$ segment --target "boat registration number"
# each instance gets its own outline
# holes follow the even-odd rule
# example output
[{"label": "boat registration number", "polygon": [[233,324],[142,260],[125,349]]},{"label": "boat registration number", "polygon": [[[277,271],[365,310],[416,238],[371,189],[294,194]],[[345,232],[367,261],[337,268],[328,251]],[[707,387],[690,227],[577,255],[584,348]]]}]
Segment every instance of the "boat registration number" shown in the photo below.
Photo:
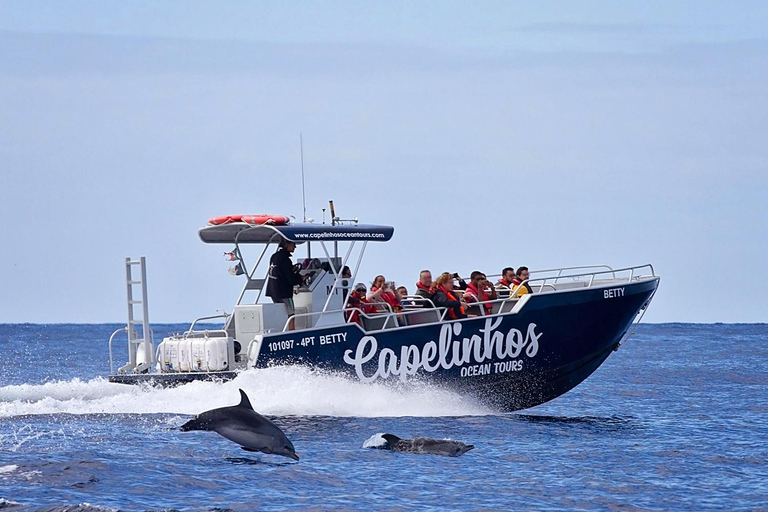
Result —
[{"label": "boat registration number", "polygon": [[283,350],[289,350],[293,348],[294,344],[294,339],[289,339],[291,340],[286,340],[271,342],[268,345],[271,352]]}]

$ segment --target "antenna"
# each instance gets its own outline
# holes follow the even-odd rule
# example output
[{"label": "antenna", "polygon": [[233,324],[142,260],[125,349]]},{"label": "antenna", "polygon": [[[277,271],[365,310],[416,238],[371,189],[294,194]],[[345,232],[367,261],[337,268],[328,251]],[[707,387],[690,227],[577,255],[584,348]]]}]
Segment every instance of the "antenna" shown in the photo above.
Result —
[{"label": "antenna", "polygon": [[334,226],[339,219],[336,216],[334,207],[333,200],[330,200],[329,203],[330,207],[331,221],[332,226],[333,224]]},{"label": "antenna", "polygon": [[306,206],[305,183],[304,167],[303,148],[303,137],[300,132],[300,140],[301,162],[302,186],[302,192],[303,214],[303,220],[306,224],[307,219],[306,212]]}]

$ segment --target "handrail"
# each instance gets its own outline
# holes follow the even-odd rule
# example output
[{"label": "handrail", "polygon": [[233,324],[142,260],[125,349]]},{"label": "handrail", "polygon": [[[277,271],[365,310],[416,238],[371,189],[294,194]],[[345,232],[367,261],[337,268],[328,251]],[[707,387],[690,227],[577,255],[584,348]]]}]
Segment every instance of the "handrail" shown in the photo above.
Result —
[{"label": "handrail", "polygon": [[432,308],[435,308],[436,306],[432,300],[418,295],[408,295],[403,299],[401,301],[401,306],[405,308],[406,307],[419,307],[424,308],[424,306],[416,304],[402,304],[408,302],[413,302],[427,304]]},{"label": "handrail", "polygon": [[[635,277],[635,271],[645,268],[649,268],[651,272],[651,277],[656,277],[652,264],[648,264],[618,269],[612,269],[600,272],[591,272],[555,277],[555,284],[560,277],[569,277],[573,278],[580,277],[590,277],[586,287],[587,288],[593,287],[596,277],[601,275],[610,274],[613,280],[623,281],[624,279],[615,277],[616,275],[625,272],[629,272],[629,276],[625,281],[630,282],[634,279],[638,279],[642,276]],[[542,282],[539,286],[539,291],[543,290],[544,286],[551,286],[556,290],[555,285],[546,282],[554,277],[550,276],[525,280],[519,285],[513,289],[511,293],[515,293],[515,291],[525,284],[537,283]]]},{"label": "handrail", "polygon": [[[610,272],[614,270],[611,266],[604,264],[599,264],[597,265],[582,265],[566,267],[555,268],[549,269],[538,269],[528,270],[532,274],[538,274],[554,272],[558,272],[560,277],[571,277],[571,274],[562,275],[563,271],[584,269],[597,268],[603,268]],[[500,274],[485,274],[489,278],[499,278],[503,276]]]},{"label": "handrail", "polygon": [[[605,265],[595,265],[594,268],[602,268],[606,267],[609,269],[602,272],[593,272],[580,274],[561,276],[562,277],[581,277],[590,276],[590,281],[585,288],[591,288],[594,284],[595,276],[603,274],[611,274],[615,280],[616,273],[629,272],[629,276],[626,282],[630,282],[634,279],[639,279],[640,276],[635,277],[635,271],[645,268],[649,268],[651,272],[651,276],[655,277],[655,271],[650,263],[644,265],[636,266],[619,269],[614,269]],[[546,281],[553,278],[553,275],[548,277],[544,277],[526,280],[519,285],[509,289],[510,293],[509,297],[492,300],[475,302],[471,303],[472,306],[489,304],[493,304],[499,302],[514,301],[520,298],[516,296],[517,289],[527,283],[537,287],[539,291],[533,293],[541,293],[545,287],[550,288],[554,291],[558,291],[555,285]],[[585,267],[573,267],[576,268],[587,268]],[[482,313],[484,308],[480,308]]]},{"label": "handrail", "polygon": [[114,338],[118,333],[123,331],[127,332],[128,328],[127,326],[121,328],[114,331],[111,335],[108,342],[110,371],[110,375],[114,373],[112,344]]},{"label": "handrail", "polygon": [[[223,313],[219,315],[207,316],[198,318],[193,321],[189,329],[185,332],[183,337],[186,339],[188,335],[194,331],[194,327],[198,321],[207,320],[218,318],[227,318],[231,315],[227,312],[223,312]],[[225,329],[220,329],[223,330]]]}]

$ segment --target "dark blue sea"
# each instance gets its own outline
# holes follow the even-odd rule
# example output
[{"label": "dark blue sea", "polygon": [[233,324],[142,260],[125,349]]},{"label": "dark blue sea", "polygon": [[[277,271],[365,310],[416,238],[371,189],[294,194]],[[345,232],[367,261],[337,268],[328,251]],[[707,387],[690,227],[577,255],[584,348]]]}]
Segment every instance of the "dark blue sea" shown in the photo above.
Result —
[{"label": "dark blue sea", "polygon": [[[279,510],[291,509],[458,510],[768,510],[768,325],[643,325],[597,372],[574,390],[549,403],[517,413],[501,414],[444,390],[426,387],[389,387],[358,384],[341,377],[289,366],[248,372],[227,383],[196,383],[166,390],[109,383],[108,336],[121,325],[0,325],[0,509],[12,511]],[[239,402],[238,387],[246,390],[256,410],[272,418],[293,442],[301,461],[246,451],[213,432],[179,432],[178,427],[196,413]],[[363,441],[378,432],[459,440],[475,445],[474,450],[456,458],[362,449]],[[155,338],[186,329],[186,325],[155,326]],[[116,344],[116,361],[125,361],[125,346]]]}]

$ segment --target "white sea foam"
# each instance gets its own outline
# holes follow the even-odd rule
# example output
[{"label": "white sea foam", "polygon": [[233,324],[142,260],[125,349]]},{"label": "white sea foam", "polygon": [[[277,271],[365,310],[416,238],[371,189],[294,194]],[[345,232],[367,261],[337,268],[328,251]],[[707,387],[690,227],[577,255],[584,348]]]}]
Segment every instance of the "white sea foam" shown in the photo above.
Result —
[{"label": "white sea foam", "polygon": [[391,387],[383,384],[365,384],[337,375],[301,367],[276,367],[244,372],[230,382],[195,382],[174,388],[158,388],[110,383],[105,379],[58,381],[37,385],[29,384],[0,387],[0,417],[62,413],[77,414],[165,413],[196,414],[209,409],[231,405],[239,401],[238,387],[246,391],[256,411],[269,415],[315,415],[371,417],[394,416],[446,416],[486,414],[492,412],[469,398],[436,387],[417,384]]},{"label": "white sea foam", "polygon": [[372,448],[379,449],[386,446],[388,443],[384,437],[383,438],[384,433],[376,433],[370,437],[363,443],[362,448]]}]

